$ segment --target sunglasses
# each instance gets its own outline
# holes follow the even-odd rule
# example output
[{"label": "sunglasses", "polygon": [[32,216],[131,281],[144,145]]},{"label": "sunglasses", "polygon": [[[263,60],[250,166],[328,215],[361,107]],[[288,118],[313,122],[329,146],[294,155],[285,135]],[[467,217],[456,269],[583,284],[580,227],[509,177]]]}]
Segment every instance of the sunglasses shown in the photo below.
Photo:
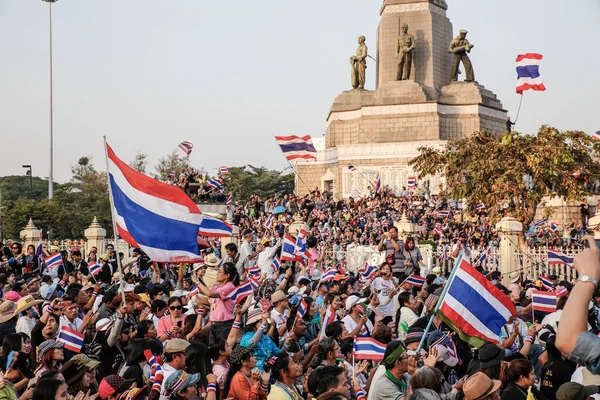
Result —
[{"label": "sunglasses", "polygon": [[169,309],[172,310],[182,310],[183,307],[180,305],[178,306],[170,306]]},{"label": "sunglasses", "polygon": [[11,248],[13,249],[17,249],[18,251],[18,247],[14,246],[14,247]]}]

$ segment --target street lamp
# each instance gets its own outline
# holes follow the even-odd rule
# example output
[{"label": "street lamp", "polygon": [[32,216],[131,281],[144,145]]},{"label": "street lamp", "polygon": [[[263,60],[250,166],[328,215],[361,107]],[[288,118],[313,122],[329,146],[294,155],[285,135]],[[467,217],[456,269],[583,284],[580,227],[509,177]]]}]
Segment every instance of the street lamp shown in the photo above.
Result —
[{"label": "street lamp", "polygon": [[49,4],[49,44],[50,42],[49,50],[50,58],[49,56],[50,88],[50,157],[49,180],[49,190],[48,195],[49,199],[53,199],[53,68],[52,53],[53,55],[52,46],[52,12],[51,10],[52,4],[58,0],[41,0]]},{"label": "street lamp", "polygon": [[26,176],[29,176],[30,184],[30,199],[33,200],[32,193],[32,169],[31,165],[23,165],[22,167],[29,170],[26,171]]}]

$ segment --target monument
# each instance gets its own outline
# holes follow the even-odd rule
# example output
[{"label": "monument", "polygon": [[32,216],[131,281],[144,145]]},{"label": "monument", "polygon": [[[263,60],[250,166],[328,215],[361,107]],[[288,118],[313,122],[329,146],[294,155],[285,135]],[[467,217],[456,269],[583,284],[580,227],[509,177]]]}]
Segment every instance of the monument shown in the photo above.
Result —
[{"label": "monument", "polygon": [[[381,18],[377,33],[376,54],[367,54],[367,47],[361,40],[356,56],[351,57],[352,71],[352,89],[344,91],[335,98],[328,115],[324,138],[312,138],[318,152],[317,161],[298,161],[296,171],[302,179],[297,181],[296,192],[303,195],[316,188],[331,191],[336,199],[349,197],[353,194],[367,192],[377,173],[381,174],[382,184],[400,190],[407,185],[407,179],[415,174],[407,165],[408,161],[418,155],[417,149],[422,146],[443,147],[447,140],[467,137],[478,131],[485,130],[498,134],[505,131],[507,114],[494,94],[475,81],[470,59],[467,54],[473,47],[466,38],[466,31],[461,31],[458,37],[454,38],[452,25],[446,14],[448,7],[445,0],[384,0],[380,10]],[[362,89],[361,76],[367,66],[376,73],[376,90]],[[451,80],[459,73],[459,62],[462,62],[466,81]],[[434,177],[429,179],[431,189],[439,187]],[[352,164],[358,171],[351,171],[347,164]]]}]

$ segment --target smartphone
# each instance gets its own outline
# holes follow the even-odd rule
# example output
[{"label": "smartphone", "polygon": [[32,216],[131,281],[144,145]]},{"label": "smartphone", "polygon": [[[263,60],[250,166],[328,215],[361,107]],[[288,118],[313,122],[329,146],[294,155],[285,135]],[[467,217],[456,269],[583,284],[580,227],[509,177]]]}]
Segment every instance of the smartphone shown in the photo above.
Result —
[{"label": "smartphone", "polygon": [[181,328],[182,326],[182,321],[178,321],[176,324],[178,328]]}]

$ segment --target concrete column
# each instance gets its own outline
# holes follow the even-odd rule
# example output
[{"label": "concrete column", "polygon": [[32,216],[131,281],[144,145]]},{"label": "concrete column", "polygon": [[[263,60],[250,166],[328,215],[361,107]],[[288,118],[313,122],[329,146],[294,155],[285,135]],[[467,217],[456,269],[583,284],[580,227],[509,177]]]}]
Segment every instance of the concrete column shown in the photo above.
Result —
[{"label": "concrete column", "polygon": [[509,274],[513,271],[519,271],[519,266],[516,262],[516,256],[518,249],[519,238],[523,230],[523,224],[512,217],[505,217],[496,224],[496,228],[500,235],[500,269],[502,276],[502,282],[506,287],[510,282]]},{"label": "concrete column", "polygon": [[398,230],[398,235],[401,240],[405,241],[409,236],[413,236],[417,231],[416,227],[406,216],[404,213],[399,221],[394,221],[394,225]]},{"label": "concrete column", "polygon": [[[84,235],[87,240],[86,250],[88,251],[92,247],[96,247],[98,250],[98,255],[103,254],[105,247],[106,235],[106,231],[98,222],[95,216],[90,226],[84,231]],[[116,251],[118,251],[116,245],[115,247]],[[82,254],[83,257],[87,256]]]},{"label": "concrete column", "polygon": [[31,218],[28,223],[24,229],[20,231],[20,237],[23,244],[23,251],[25,251],[28,245],[33,244],[31,245],[37,246],[41,233],[41,231],[34,224]]},{"label": "concrete column", "polygon": [[224,221],[227,223],[231,225],[232,227],[232,236],[230,237],[222,237],[221,240],[221,257],[224,257],[226,253],[225,250],[225,246],[230,243],[235,243],[239,251],[239,240],[240,232],[239,227],[233,224],[231,219],[229,219],[228,215],[230,214],[226,213],[227,217],[228,218]]}]

